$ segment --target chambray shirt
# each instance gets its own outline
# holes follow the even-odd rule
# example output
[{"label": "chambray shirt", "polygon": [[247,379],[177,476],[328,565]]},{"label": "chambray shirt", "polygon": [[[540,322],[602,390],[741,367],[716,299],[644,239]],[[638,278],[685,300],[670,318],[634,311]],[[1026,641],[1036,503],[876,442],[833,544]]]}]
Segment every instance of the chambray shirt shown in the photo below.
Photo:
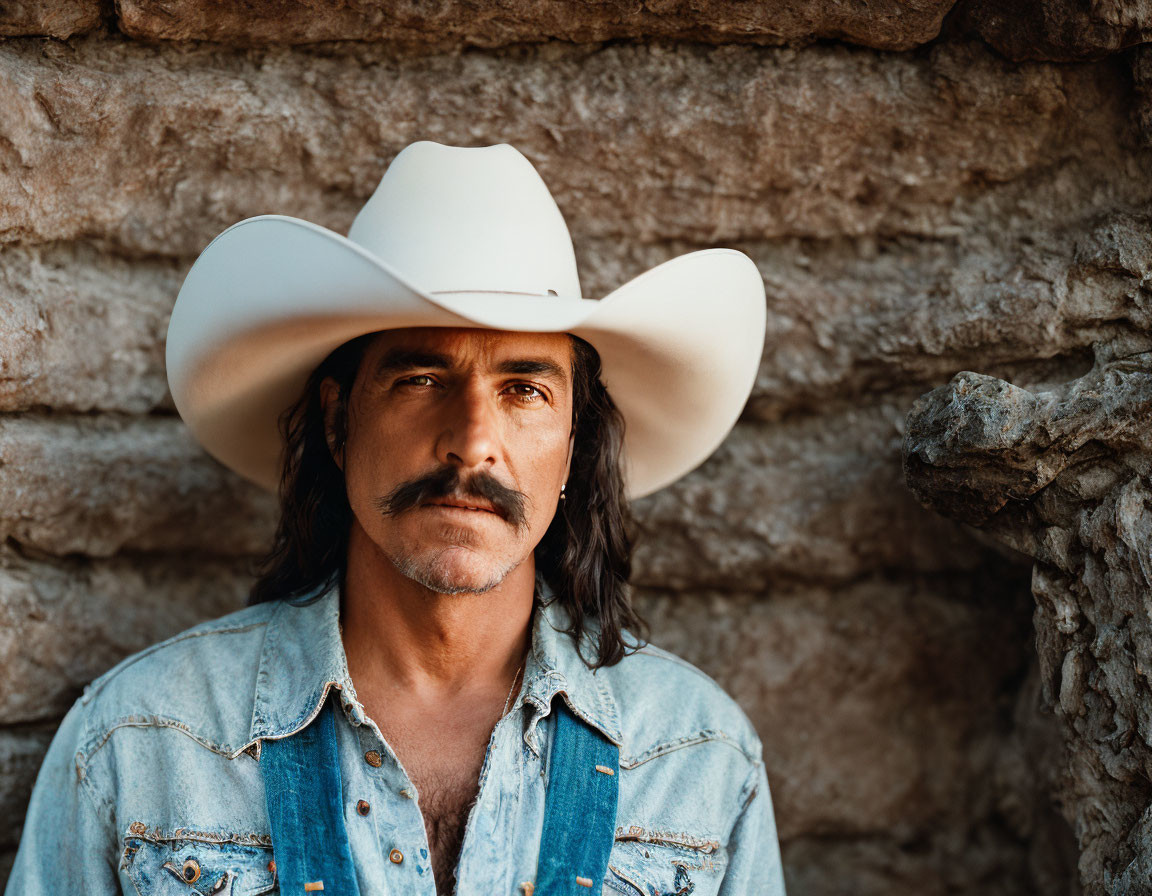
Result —
[{"label": "chambray shirt", "polygon": [[[313,603],[268,602],[201,624],[127,658],[87,687],[63,720],[37,778],[6,896],[137,894],[141,896],[248,896],[278,892],[259,759],[261,739],[289,736],[314,719],[332,687],[338,691],[337,732],[347,833],[361,893],[436,896],[418,792],[354,692],[339,628],[339,589],[334,587]],[[782,896],[784,890],[773,810],[758,737],[743,711],[709,677],[676,656],[650,645],[593,674],[581,660],[571,637],[556,630],[569,622],[564,606],[539,579],[529,652],[519,698],[491,734],[457,867],[457,894],[531,896],[544,814],[545,766],[554,719],[549,710],[555,696],[620,747],[619,801],[614,843],[605,880],[591,891],[609,896],[661,896],[665,894]],[[362,799],[371,806],[366,815],[356,809]]]}]

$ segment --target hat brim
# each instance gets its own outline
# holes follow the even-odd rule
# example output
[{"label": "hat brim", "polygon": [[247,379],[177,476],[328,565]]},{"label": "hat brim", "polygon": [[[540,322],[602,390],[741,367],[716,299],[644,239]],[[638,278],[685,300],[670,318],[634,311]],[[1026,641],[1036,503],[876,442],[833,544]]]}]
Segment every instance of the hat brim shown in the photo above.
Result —
[{"label": "hat brim", "polygon": [[384,329],[425,326],[474,327],[514,331],[569,332],[586,340],[600,352],[605,385],[625,419],[624,466],[629,495],[634,498],[651,493],[694,469],[716,449],[735,423],[752,389],[763,347],[766,311],[764,284],[752,260],[734,249],[706,249],[679,256],[634,278],[599,300],[509,293],[437,293],[422,291],[370,252],[336,232],[304,220],[280,215],[264,215],[242,221],[225,230],[198,256],[181,287],[170,321],[166,349],[168,379],[175,405],[196,438],[217,460],[268,490],[278,489],[281,459],[280,415],[297,400],[310,373],[334,348],[360,335]]}]

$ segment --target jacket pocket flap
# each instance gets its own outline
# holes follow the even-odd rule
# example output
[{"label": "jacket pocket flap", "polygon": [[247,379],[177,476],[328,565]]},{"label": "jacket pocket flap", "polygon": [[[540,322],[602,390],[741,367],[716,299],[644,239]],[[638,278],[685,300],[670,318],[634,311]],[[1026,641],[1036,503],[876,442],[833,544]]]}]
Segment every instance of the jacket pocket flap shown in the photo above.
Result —
[{"label": "jacket pocket flap", "polygon": [[609,860],[608,873],[605,883],[612,888],[606,892],[640,893],[644,896],[683,896],[715,892],[727,866],[727,855],[723,848],[705,850],[684,846],[618,839],[614,844]]},{"label": "jacket pocket flap", "polygon": [[217,842],[194,839],[153,839],[129,836],[124,839],[125,846],[121,866],[141,896],[254,896],[275,892],[276,878],[271,848],[230,842]]}]

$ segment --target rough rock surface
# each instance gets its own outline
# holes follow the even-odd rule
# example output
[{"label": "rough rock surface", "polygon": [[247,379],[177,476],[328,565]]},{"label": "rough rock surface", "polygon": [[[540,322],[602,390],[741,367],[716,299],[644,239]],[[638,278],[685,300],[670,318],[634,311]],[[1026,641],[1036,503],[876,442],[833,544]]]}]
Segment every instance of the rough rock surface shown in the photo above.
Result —
[{"label": "rough rock surface", "polygon": [[1145,157],[1132,154],[1128,107],[1121,102],[1128,69],[1110,62],[1089,66],[1012,65],[974,44],[940,44],[922,58],[818,46],[804,52],[728,46],[552,46],[509,53],[401,57],[358,44],[305,53],[280,48],[231,54],[213,46],[179,44],[167,51],[94,37],[59,46],[13,39],[0,48],[0,198],[0,244],[93,238],[120,253],[195,256],[219,231],[243,218],[272,211],[300,216],[344,232],[395,152],[415,138],[468,145],[511,141],[537,165],[579,239],[608,236],[639,243],[678,239],[703,244],[787,237],[952,237],[992,217],[1021,229],[1069,213],[1079,216],[1148,198]]},{"label": "rough rock surface", "polygon": [[[1147,893],[1152,870],[1152,701],[1147,672],[1152,663],[1152,336],[1147,333],[1097,345],[1094,369],[1082,377],[1046,392],[1032,392],[988,376],[966,372],[925,396],[910,413],[904,452],[909,483],[923,501],[944,514],[979,527],[1036,560],[1032,586],[1036,601],[1035,624],[1044,695],[1064,725],[1069,746],[1067,772],[1059,790],[1074,822],[1081,849],[1080,874],[1096,893]],[[1147,310],[1151,304],[1148,268],[1137,301]]]},{"label": "rough rock surface", "polygon": [[378,2],[294,2],[290,0],[269,0],[232,7],[201,0],[122,0],[117,5],[119,27],[129,36],[147,39],[199,39],[246,45],[344,40],[383,41],[439,51],[461,46],[496,47],[514,43],[559,40],[582,42],[627,39],[669,38],[723,43],[744,42],[767,44],[806,43],[818,39],[839,39],[880,49],[905,50],[934,38],[953,0],[915,0],[911,2],[852,0],[789,0],[785,2],[732,4],[716,0],[645,0],[503,0],[481,4],[457,0]]},{"label": "rough rock surface", "polygon": [[1133,108],[1133,118],[1145,147],[1152,147],[1152,46],[1144,46],[1131,51],[1131,65],[1134,97]]},{"label": "rough rock surface", "polygon": [[28,35],[48,36],[61,39],[91,31],[99,25],[105,12],[106,3],[101,0],[7,0],[0,8],[0,37]]},{"label": "rough rock surface", "polygon": [[55,555],[79,553],[92,557],[110,556],[121,550],[154,552],[190,550],[213,555],[252,556],[267,548],[275,523],[276,499],[221,466],[199,449],[180,420],[168,417],[116,418],[51,418],[12,416],[0,419],[0,467],[6,471],[0,479],[0,538]]},{"label": "rough rock surface", "polygon": [[[791,420],[772,426],[740,426],[699,470],[636,505],[642,528],[633,580],[640,584],[688,591],[696,588],[767,589],[775,583],[800,578],[845,582],[890,567],[920,572],[973,569],[986,559],[969,540],[923,511],[902,486],[898,454],[905,406],[894,403],[877,407],[859,407],[821,417]],[[854,434],[850,442],[841,437],[846,431]]]},{"label": "rough rock surface", "polygon": [[164,370],[163,341],[173,300],[183,278],[184,267],[167,260],[130,262],[82,243],[67,243],[43,246],[9,247],[0,254],[0,410],[15,411],[41,407],[83,412],[99,410],[145,413],[171,405]]},{"label": "rough rock surface", "polygon": [[1152,3],[1147,0],[1016,0],[1007,4],[1001,0],[975,0],[962,8],[961,18],[968,20],[978,33],[996,49],[1012,59],[1067,61],[1101,57],[1133,45],[1152,40]]}]

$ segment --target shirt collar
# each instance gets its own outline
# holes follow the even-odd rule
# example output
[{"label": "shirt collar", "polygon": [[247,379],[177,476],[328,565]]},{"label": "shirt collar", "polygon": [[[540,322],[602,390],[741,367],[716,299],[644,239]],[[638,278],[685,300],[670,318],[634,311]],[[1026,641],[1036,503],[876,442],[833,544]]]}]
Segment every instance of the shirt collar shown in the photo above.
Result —
[{"label": "shirt collar", "polygon": [[[337,585],[318,591],[316,598],[279,602],[269,619],[257,672],[248,747],[258,756],[260,739],[285,737],[305,727],[320,711],[331,687],[338,689],[342,707],[353,724],[361,724],[367,719],[349,675],[339,624],[340,589]],[[527,708],[524,741],[538,756],[540,751],[536,728],[539,719],[550,713],[553,698],[560,693],[574,714],[619,746],[622,739],[616,703],[603,676],[589,669],[581,657],[574,639],[562,630],[571,626],[571,615],[542,577],[537,575],[531,640],[518,704]],[[598,625],[588,619],[581,645],[588,656],[595,647]]]},{"label": "shirt collar", "polygon": [[[537,574],[533,620],[532,644],[526,661],[525,680],[521,701],[536,709],[527,722],[524,741],[538,756],[540,751],[536,733],[536,726],[540,718],[549,714],[553,698],[561,693],[573,714],[598,730],[619,747],[622,743],[617,705],[602,669],[593,671],[584,663],[574,638],[563,630],[572,626],[572,616],[541,576]],[[584,629],[586,634],[581,640],[581,648],[591,656],[597,645],[599,626],[595,620],[586,619]]]}]

